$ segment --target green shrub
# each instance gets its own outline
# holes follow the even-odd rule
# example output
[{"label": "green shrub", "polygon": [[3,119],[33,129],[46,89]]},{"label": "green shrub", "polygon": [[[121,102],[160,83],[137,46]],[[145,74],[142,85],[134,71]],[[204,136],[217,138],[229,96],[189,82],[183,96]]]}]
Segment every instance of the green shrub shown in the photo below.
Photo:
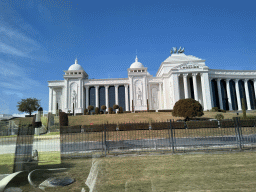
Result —
[{"label": "green shrub", "polygon": [[106,106],[104,104],[103,106],[102,104],[101,109],[105,111],[106,110]]},{"label": "green shrub", "polygon": [[103,114],[105,112],[101,111],[100,110],[100,114]]},{"label": "green shrub", "polygon": [[120,113],[123,113],[123,109],[124,108],[120,107]]},{"label": "green shrub", "polygon": [[217,107],[213,107],[212,110],[214,112],[218,112],[219,108]]},{"label": "green shrub", "polygon": [[197,101],[191,98],[187,99],[181,99],[175,103],[173,110],[172,115],[178,117],[184,117],[186,121],[190,118],[198,116],[199,117],[203,115],[204,115],[202,105]]},{"label": "green shrub", "polygon": [[86,115],[89,115],[89,112],[86,112]]},{"label": "green shrub", "polygon": [[113,110],[113,108],[111,107],[109,107],[109,114],[112,114]]},{"label": "green shrub", "polygon": [[119,106],[115,104],[114,106],[113,104],[113,109],[116,109],[116,112],[118,108],[119,110]]},{"label": "green shrub", "polygon": [[218,122],[216,121],[187,121],[186,123],[188,128],[218,128]]},{"label": "green shrub", "polygon": [[95,114],[99,114],[99,110],[100,111],[98,106],[97,108],[96,106],[95,110]]},{"label": "green shrub", "polygon": [[90,111],[94,109],[94,106],[89,105],[88,107],[89,113],[90,115]]},{"label": "green shrub", "polygon": [[84,114],[85,116],[88,111],[88,109],[84,109]]},{"label": "green shrub", "polygon": [[215,117],[215,119],[219,120],[223,120],[224,118],[225,117],[221,114],[216,114]]}]

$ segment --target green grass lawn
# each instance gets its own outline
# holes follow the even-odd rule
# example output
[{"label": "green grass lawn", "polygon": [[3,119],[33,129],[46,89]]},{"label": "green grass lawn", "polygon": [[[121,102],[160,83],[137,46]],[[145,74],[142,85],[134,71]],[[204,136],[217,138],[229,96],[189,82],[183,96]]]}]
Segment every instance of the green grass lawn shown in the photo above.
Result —
[{"label": "green grass lawn", "polygon": [[256,185],[256,153],[246,152],[240,153],[209,154],[181,155],[150,156],[124,157],[119,157],[105,158],[102,165],[98,181],[96,187],[97,191],[103,191],[107,192],[114,191],[126,191],[155,191],[172,191],[255,191]]},{"label": "green grass lawn", "polygon": [[[139,191],[162,191],[160,192],[178,191],[255,191],[256,185],[256,152],[245,152],[210,154],[172,154],[159,155],[133,156],[122,156],[97,158],[102,161],[99,166],[99,171],[98,178],[96,182],[96,190],[105,192],[120,191],[130,191],[134,192]],[[82,159],[69,159],[63,160],[61,164],[57,165],[40,165],[37,169],[47,169],[59,167],[67,167],[68,170],[58,175],[63,176],[69,176],[75,178],[76,181],[72,185],[61,188],[54,188],[46,191],[80,191],[84,187],[88,192],[88,187],[84,184],[89,174],[92,163],[92,158],[86,158]],[[29,185],[20,185],[24,191],[29,191]],[[39,178],[45,173],[41,173]],[[48,174],[49,177],[53,176]]]},{"label": "green grass lawn", "polygon": [[[60,164],[61,162],[60,156],[60,152],[39,152],[39,161],[38,165],[51,165]],[[1,154],[0,157],[0,174],[9,174],[13,172],[14,154]]]}]

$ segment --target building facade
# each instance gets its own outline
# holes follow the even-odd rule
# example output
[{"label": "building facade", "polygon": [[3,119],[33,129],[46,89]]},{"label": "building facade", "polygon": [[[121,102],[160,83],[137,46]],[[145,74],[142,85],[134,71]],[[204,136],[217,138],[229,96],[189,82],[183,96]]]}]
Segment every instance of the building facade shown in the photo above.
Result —
[{"label": "building facade", "polygon": [[147,101],[148,99],[149,110],[171,110],[179,99],[192,98],[200,102],[204,110],[209,110],[213,107],[218,107],[225,110],[242,110],[242,98],[245,98],[247,110],[255,109],[256,81],[256,71],[232,70],[223,70],[209,69],[205,64],[205,60],[189,55],[185,55],[182,51],[172,53],[166,60],[162,62],[157,72],[155,77],[149,74],[146,67],[138,61],[137,55],[135,61],[127,70],[128,74],[128,78],[105,79],[89,79],[89,77],[77,60],[71,65],[67,71],[64,71],[64,80],[48,81],[49,93],[49,112],[56,113],[57,108],[65,112],[72,111],[74,106],[75,113],[83,113],[84,109],[91,105],[99,108],[106,104],[107,110],[115,104],[119,105],[126,111],[130,111],[134,108],[135,111],[147,110]]}]

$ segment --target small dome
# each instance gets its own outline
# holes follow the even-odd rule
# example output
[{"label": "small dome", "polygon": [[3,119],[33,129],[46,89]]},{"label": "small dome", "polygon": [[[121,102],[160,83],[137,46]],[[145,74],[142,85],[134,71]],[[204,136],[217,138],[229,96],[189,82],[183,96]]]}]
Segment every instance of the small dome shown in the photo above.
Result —
[{"label": "small dome", "polygon": [[138,60],[137,55],[135,61],[135,62],[131,64],[130,68],[142,68],[145,67],[141,64],[143,63],[138,62]]},{"label": "small dome", "polygon": [[84,70],[80,64],[79,66],[77,59],[75,60],[75,64],[71,65],[68,70],[70,71],[71,70]]}]

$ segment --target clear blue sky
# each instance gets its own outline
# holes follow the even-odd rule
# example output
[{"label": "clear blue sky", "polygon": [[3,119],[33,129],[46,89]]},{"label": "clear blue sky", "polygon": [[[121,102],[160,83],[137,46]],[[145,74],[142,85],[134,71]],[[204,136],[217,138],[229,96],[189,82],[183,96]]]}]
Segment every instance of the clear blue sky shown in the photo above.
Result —
[{"label": "clear blue sky", "polygon": [[127,78],[127,69],[134,61],[136,54],[136,48],[139,60],[154,77],[160,65],[169,55],[172,47],[185,47],[185,54],[193,55],[206,60],[206,65],[212,69],[245,70],[256,70],[256,14],[255,10],[256,4],[254,0],[248,1],[195,1],[169,1],[92,1],[40,0],[1,0],[0,5],[0,113],[13,114],[19,113],[16,106],[18,101],[25,98],[34,97],[40,99],[44,111],[48,111],[48,99],[49,95],[48,80],[63,80],[63,70],[67,70],[74,62],[76,57],[90,78],[100,79],[107,78]]}]

